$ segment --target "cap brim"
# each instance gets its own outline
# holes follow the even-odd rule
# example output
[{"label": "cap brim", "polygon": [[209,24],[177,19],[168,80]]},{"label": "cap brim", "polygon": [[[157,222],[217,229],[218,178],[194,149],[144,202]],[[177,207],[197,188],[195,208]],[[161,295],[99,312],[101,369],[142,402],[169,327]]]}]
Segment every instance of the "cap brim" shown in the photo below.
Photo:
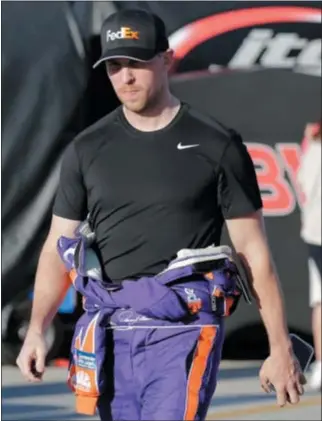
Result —
[{"label": "cap brim", "polygon": [[138,61],[145,62],[152,60],[156,54],[154,50],[139,48],[140,47],[124,47],[122,48],[114,49],[106,51],[102,54],[100,58],[92,67],[95,68],[103,62],[112,59],[121,58],[125,58]]}]

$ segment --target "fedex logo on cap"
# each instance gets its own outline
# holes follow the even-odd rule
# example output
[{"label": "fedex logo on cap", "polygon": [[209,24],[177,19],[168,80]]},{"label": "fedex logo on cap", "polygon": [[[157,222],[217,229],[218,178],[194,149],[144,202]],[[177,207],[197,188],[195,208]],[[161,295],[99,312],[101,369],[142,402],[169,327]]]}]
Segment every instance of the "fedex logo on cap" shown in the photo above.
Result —
[{"label": "fedex logo on cap", "polygon": [[138,31],[134,31],[129,27],[121,27],[119,31],[115,32],[108,30],[106,33],[106,41],[113,41],[116,39],[133,39],[138,40],[139,38],[139,33]]}]

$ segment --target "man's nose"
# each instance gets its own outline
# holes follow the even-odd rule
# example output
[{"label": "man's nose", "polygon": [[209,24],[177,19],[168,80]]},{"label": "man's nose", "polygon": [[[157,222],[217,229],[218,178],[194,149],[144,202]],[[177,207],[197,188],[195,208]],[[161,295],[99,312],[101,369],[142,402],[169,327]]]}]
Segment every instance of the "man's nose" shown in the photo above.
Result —
[{"label": "man's nose", "polygon": [[131,68],[127,66],[123,66],[121,71],[122,73],[122,82],[125,84],[129,84],[133,82],[134,80],[133,72]]}]

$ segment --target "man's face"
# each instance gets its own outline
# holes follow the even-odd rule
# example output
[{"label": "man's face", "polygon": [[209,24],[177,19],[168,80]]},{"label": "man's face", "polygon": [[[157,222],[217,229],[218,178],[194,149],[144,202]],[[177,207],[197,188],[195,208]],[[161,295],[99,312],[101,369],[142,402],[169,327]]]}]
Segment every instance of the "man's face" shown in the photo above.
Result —
[{"label": "man's face", "polygon": [[138,113],[143,112],[152,107],[158,100],[167,81],[167,75],[172,55],[170,51],[156,55],[150,62],[141,62],[124,58],[111,59],[106,61],[106,69],[112,85],[120,101],[130,110]]}]

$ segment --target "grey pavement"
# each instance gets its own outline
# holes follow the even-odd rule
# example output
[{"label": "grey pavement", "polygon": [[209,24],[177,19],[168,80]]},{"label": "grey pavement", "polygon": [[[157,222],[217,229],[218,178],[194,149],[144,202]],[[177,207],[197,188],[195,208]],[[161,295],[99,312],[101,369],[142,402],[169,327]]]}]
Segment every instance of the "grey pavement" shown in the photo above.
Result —
[{"label": "grey pavement", "polygon": [[[321,420],[321,395],[307,391],[300,404],[296,406],[289,406],[283,409],[278,408],[273,395],[266,395],[260,389],[257,375],[259,367],[259,362],[237,362],[223,361],[220,369],[218,386],[209,411],[207,420]],[[97,420],[97,417],[87,417],[74,413],[74,397],[66,385],[66,369],[49,367],[46,372],[44,382],[36,385],[25,382],[16,368],[12,367],[2,367],[2,420],[7,421],[14,420],[35,421],[40,420],[47,421],[52,420],[63,421]]]}]

